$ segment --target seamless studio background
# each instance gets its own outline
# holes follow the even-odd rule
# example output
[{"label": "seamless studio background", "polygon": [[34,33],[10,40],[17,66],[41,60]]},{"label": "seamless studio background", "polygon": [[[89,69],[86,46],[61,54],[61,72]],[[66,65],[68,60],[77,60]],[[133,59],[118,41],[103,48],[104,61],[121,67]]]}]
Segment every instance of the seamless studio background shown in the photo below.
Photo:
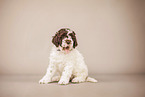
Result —
[{"label": "seamless studio background", "polygon": [[52,37],[60,28],[67,27],[75,31],[77,36],[78,42],[79,44],[77,48],[82,53],[85,58],[85,61],[88,66],[90,74],[138,74],[145,73],[145,9],[145,2],[142,0],[84,0],[35,0],[1,0],[0,3],[0,75],[14,75],[18,74],[27,75],[31,74],[36,75],[41,75],[45,73],[49,62],[49,55],[52,45],[51,41]]},{"label": "seamless studio background", "polygon": [[[0,97],[61,97],[91,97],[113,97],[145,97],[145,36],[145,0],[0,0]],[[98,83],[87,83],[74,84],[70,83],[69,85],[63,86],[59,85],[56,83],[47,84],[43,85],[38,83],[38,82],[46,72],[46,68],[48,67],[50,50],[53,45],[51,42],[53,36],[59,29],[67,27],[75,31],[76,35],[77,35],[78,45],[77,49],[83,54],[84,58],[89,70],[89,76],[96,78],[98,81]]]}]

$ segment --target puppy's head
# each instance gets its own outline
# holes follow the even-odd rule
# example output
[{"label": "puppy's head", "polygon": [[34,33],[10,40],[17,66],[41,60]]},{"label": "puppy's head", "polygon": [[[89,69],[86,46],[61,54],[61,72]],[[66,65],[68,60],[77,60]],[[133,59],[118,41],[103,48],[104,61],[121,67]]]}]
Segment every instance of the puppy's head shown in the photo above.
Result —
[{"label": "puppy's head", "polygon": [[68,28],[64,28],[62,29],[61,29],[57,32],[56,32],[55,36],[53,36],[52,42],[59,50],[63,52],[68,53],[73,49],[76,49],[74,48],[78,45],[77,40],[75,34],[76,33]]}]

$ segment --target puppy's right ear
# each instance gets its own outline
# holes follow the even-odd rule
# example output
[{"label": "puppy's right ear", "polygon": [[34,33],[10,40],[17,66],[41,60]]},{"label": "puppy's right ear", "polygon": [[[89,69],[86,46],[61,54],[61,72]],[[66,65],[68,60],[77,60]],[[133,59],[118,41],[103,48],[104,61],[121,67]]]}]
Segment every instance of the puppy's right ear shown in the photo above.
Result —
[{"label": "puppy's right ear", "polygon": [[53,36],[52,42],[57,48],[59,45],[58,36],[56,32],[55,36]]}]

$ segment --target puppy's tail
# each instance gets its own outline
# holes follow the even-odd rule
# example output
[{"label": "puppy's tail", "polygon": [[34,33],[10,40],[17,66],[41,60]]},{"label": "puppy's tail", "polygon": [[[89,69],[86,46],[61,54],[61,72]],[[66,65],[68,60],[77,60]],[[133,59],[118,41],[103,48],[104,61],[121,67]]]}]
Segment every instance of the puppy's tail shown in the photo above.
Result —
[{"label": "puppy's tail", "polygon": [[87,77],[86,80],[87,82],[91,82],[94,83],[99,82],[95,79],[90,77]]}]

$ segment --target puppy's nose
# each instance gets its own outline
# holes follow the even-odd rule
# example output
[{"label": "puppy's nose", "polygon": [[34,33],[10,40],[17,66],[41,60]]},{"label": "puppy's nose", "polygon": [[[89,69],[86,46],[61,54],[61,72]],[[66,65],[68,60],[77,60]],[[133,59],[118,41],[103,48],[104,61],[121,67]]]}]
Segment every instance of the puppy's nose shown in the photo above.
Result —
[{"label": "puppy's nose", "polygon": [[66,43],[69,44],[71,43],[71,40],[66,40]]}]

